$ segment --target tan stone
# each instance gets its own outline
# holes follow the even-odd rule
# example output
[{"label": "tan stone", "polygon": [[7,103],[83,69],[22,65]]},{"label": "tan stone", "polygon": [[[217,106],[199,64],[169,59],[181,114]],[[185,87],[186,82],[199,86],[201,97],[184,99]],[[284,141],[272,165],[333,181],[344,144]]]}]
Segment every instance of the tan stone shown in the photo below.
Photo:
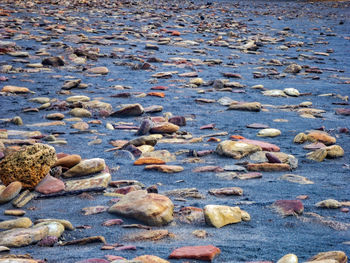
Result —
[{"label": "tan stone", "polygon": [[228,224],[236,223],[241,222],[242,218],[242,216],[241,211],[239,207],[233,207],[221,205],[206,205],[204,208],[204,212],[205,220],[207,224],[215,227],[218,228],[222,227]]},{"label": "tan stone", "polygon": [[68,191],[83,190],[93,188],[106,188],[111,180],[111,175],[108,173],[103,172],[91,178],[76,180],[70,180],[65,182],[66,186],[65,190]]},{"label": "tan stone", "polygon": [[71,113],[69,114],[75,117],[86,117],[90,118],[92,116],[91,112],[85,109],[81,108],[76,108],[72,109],[69,113]]},{"label": "tan stone", "polygon": [[84,160],[79,163],[73,167],[63,174],[65,178],[66,177],[69,177],[82,176],[91,174],[99,172],[104,170],[106,167],[104,159],[98,158],[92,158],[94,159],[90,159]]},{"label": "tan stone", "polygon": [[11,220],[7,220],[0,222],[0,229],[5,229],[22,228],[27,228],[31,227],[33,223],[32,222],[28,217],[24,217],[20,218]]},{"label": "tan stone", "polygon": [[309,133],[308,133],[307,137],[309,141],[315,142],[316,141],[321,142],[328,146],[336,143],[336,138],[329,135],[328,133],[320,131],[313,131]]},{"label": "tan stone", "polygon": [[159,134],[166,133],[173,133],[179,130],[179,126],[176,125],[169,122],[162,122],[164,123],[160,123],[153,126],[150,131],[152,133],[161,133]]},{"label": "tan stone", "polygon": [[227,140],[218,144],[216,151],[217,154],[226,156],[231,157],[235,159],[240,159],[248,155],[257,151],[262,151],[261,147],[256,145],[242,142],[239,142]]},{"label": "tan stone", "polygon": [[185,169],[181,166],[173,165],[148,165],[143,169],[148,170],[156,170],[160,172],[169,173],[174,173],[181,172]]},{"label": "tan stone", "polygon": [[48,227],[46,226],[40,226],[40,227],[24,229],[22,228],[17,228],[1,232],[0,233],[0,246],[15,247],[20,247],[30,245],[35,243],[39,241],[48,235],[49,231]]},{"label": "tan stone", "polygon": [[[336,263],[347,263],[348,259],[346,254],[342,251],[328,251],[326,252],[322,252],[314,256],[310,259],[307,262],[321,263],[321,262],[318,261],[330,260],[334,260],[335,262]],[[322,263],[326,263],[326,262],[322,262]],[[329,262],[327,262],[327,263],[331,263]]]},{"label": "tan stone", "polygon": [[344,156],[344,151],[342,147],[338,145],[331,145],[333,146],[329,146],[325,148],[327,152],[327,154],[326,158],[338,158]]},{"label": "tan stone", "polygon": [[306,134],[304,133],[300,133],[296,135],[293,140],[294,143],[302,143],[306,142],[308,138]]},{"label": "tan stone", "polygon": [[276,262],[278,263],[298,263],[298,257],[296,255],[292,254],[287,254],[285,255]]},{"label": "tan stone", "polygon": [[31,91],[28,88],[15,86],[9,85],[4,86],[1,90],[1,92],[12,93],[27,93]]},{"label": "tan stone", "polygon": [[17,181],[11,183],[6,187],[4,186],[0,194],[0,204],[8,202],[15,198],[20,192],[22,189],[22,183]]},{"label": "tan stone", "polygon": [[144,255],[137,257],[132,260],[143,262],[141,263],[169,263],[169,261],[163,259],[153,255]]}]

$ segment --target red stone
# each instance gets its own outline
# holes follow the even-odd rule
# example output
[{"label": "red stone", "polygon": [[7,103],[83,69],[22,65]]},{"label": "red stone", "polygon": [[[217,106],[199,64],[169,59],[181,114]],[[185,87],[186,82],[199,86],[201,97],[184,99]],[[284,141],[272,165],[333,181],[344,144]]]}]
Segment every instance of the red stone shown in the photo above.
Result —
[{"label": "red stone", "polygon": [[183,247],[173,250],[169,257],[171,259],[195,259],[207,261],[212,261],[215,256],[221,252],[221,250],[220,249],[216,247],[211,245],[206,245],[208,246],[193,246]]},{"label": "red stone", "polygon": [[36,187],[35,190],[38,192],[45,194],[49,194],[59,192],[65,189],[65,185],[64,182],[48,174],[48,176],[47,174]]},{"label": "red stone", "polygon": [[277,211],[281,213],[282,215],[287,216],[298,214],[300,214],[299,215],[303,213],[304,209],[303,203],[299,200],[277,200],[273,205],[273,207],[277,209]]},{"label": "red stone", "polygon": [[277,145],[269,143],[263,141],[247,139],[242,139],[241,142],[243,142],[256,145],[261,147],[262,149],[262,150],[266,151],[279,152],[280,150],[280,149]]},{"label": "red stone", "polygon": [[168,87],[164,86],[155,86],[150,89],[152,90],[165,90],[170,89]]}]

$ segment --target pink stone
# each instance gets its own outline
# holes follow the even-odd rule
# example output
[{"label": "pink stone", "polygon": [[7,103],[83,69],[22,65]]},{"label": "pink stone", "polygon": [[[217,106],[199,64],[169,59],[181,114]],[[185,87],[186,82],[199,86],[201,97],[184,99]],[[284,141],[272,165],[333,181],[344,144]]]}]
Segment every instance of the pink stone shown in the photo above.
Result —
[{"label": "pink stone", "polygon": [[280,151],[280,149],[277,145],[269,143],[263,141],[247,139],[243,139],[238,141],[243,142],[259,146],[261,147],[263,151],[267,151],[278,152]]},{"label": "pink stone", "polygon": [[169,258],[174,259],[196,259],[206,261],[212,261],[215,256],[221,252],[219,248],[216,247],[211,245],[206,245],[208,246],[191,246],[183,247],[173,250],[169,257]]},{"label": "pink stone", "polygon": [[288,216],[292,215],[299,214],[299,215],[303,213],[304,209],[303,203],[299,200],[277,200],[272,206],[280,213],[284,216]]},{"label": "pink stone", "polygon": [[65,189],[65,185],[64,182],[48,174],[42,180],[36,187],[35,190],[38,192],[45,194],[49,194],[59,192]]}]

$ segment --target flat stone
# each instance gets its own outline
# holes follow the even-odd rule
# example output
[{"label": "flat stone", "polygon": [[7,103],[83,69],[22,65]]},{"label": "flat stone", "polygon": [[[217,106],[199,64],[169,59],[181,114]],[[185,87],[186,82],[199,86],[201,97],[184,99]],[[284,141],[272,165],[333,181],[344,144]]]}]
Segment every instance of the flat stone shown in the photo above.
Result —
[{"label": "flat stone", "polygon": [[313,131],[307,134],[307,138],[308,140],[313,142],[318,141],[316,142],[321,142],[328,146],[336,143],[336,138],[329,135],[328,133],[320,131]]},{"label": "flat stone", "polygon": [[6,188],[4,187],[0,194],[0,204],[9,202],[10,201],[16,197],[20,192],[22,189],[22,183],[17,181],[13,181],[15,182],[10,183]]},{"label": "flat stone", "polygon": [[350,108],[338,108],[337,110],[336,108],[336,113],[337,115],[350,116]]},{"label": "flat stone", "polygon": [[241,213],[241,209],[238,207],[233,207],[221,205],[207,205],[204,207],[204,211],[205,221],[208,225],[213,226],[217,228],[220,228],[226,225],[241,222],[242,218]]},{"label": "flat stone", "polygon": [[39,219],[34,222],[36,224],[42,223],[45,222],[57,222],[63,225],[65,230],[73,230],[75,229],[71,222],[67,220],[62,219],[50,218],[46,218],[44,219]]},{"label": "flat stone", "polygon": [[66,172],[64,173],[64,177],[68,177],[83,176],[95,173],[102,171],[106,168],[106,165],[104,159],[98,158],[95,158],[91,159],[83,160],[76,165],[71,168]]},{"label": "flat stone", "polygon": [[173,211],[174,205],[168,197],[162,195],[151,193],[146,193],[148,191],[140,190],[131,192],[122,197],[119,202],[109,208],[108,212],[111,213],[133,218],[141,221],[149,225],[159,226],[169,224],[173,219]]},{"label": "flat stone", "polygon": [[217,147],[216,149],[216,153],[224,156],[231,157],[235,159],[240,159],[248,155],[257,151],[262,151],[261,147],[253,144],[242,142],[238,142],[227,140],[226,141],[220,142]]},{"label": "flat stone", "polygon": [[169,150],[156,150],[158,151],[154,151],[146,152],[142,151],[142,157],[151,157],[160,159],[164,161],[165,162],[171,162],[176,161],[176,156],[168,151]]},{"label": "flat stone", "polygon": [[0,222],[0,229],[5,229],[22,228],[28,228],[32,226],[33,224],[31,220],[27,217],[24,217],[20,218],[11,220],[7,220]]},{"label": "flat stone", "polygon": [[78,122],[77,122],[71,125],[71,128],[76,129],[82,131],[88,130],[89,128],[89,124],[85,122],[81,121],[80,121]]},{"label": "flat stone", "polygon": [[169,257],[171,259],[193,259],[207,261],[212,261],[215,257],[216,256],[221,253],[220,249],[216,247],[211,245],[206,245],[208,246],[190,246],[178,248],[172,251],[172,252]]},{"label": "flat stone", "polygon": [[140,158],[134,162],[134,165],[140,165],[157,164],[165,164],[165,162],[161,159],[153,157],[142,157]]},{"label": "flat stone", "polygon": [[95,188],[106,188],[111,180],[111,175],[108,173],[103,172],[93,177],[85,179],[75,180],[66,181],[65,183],[66,187],[65,189],[66,191],[85,190]]},{"label": "flat stone", "polygon": [[335,209],[339,208],[343,205],[340,202],[334,199],[326,199],[328,200],[324,200],[319,202],[314,205],[317,207],[324,208],[328,208]]},{"label": "flat stone", "polygon": [[165,122],[163,123],[155,124],[150,130],[151,133],[161,133],[159,134],[166,133],[173,133],[179,130],[179,126],[176,125],[169,122]]},{"label": "flat stone", "polygon": [[35,191],[45,194],[49,194],[59,192],[64,190],[65,189],[65,185],[63,181],[51,176],[49,174],[45,176],[35,188]]},{"label": "flat stone", "polygon": [[90,101],[90,98],[88,96],[80,95],[77,95],[69,97],[65,100],[70,103],[79,102],[86,102]]},{"label": "flat stone", "polygon": [[279,201],[275,201],[272,206],[277,212],[284,216],[289,216],[298,214],[299,215],[303,213],[304,209],[303,203],[299,200],[277,200]]},{"label": "flat stone", "polygon": [[110,72],[109,71],[107,67],[93,67],[95,68],[91,68],[86,71],[87,73],[94,74],[106,75]]},{"label": "flat stone", "polygon": [[65,115],[61,113],[54,113],[46,115],[46,119],[53,120],[60,120],[64,119]]},{"label": "flat stone", "polygon": [[69,113],[71,113],[69,114],[75,117],[88,117],[88,118],[92,117],[92,115],[90,111],[82,108],[76,108],[72,109]]},{"label": "flat stone", "polygon": [[289,164],[283,163],[259,163],[257,164],[249,163],[247,166],[248,171],[257,171],[257,172],[261,171],[268,172],[285,171],[289,171],[291,170],[291,166]]},{"label": "flat stone", "polygon": [[173,165],[148,165],[143,169],[148,170],[154,170],[165,173],[176,173],[181,172],[185,169],[181,166]]},{"label": "flat stone", "polygon": [[287,97],[287,96],[283,90],[275,89],[270,90],[262,91],[262,93],[264,96],[279,97]]},{"label": "flat stone", "polygon": [[46,175],[50,171],[50,167],[56,162],[56,153],[54,148],[48,145],[42,144],[33,144],[35,145],[28,146],[5,156],[0,163],[0,176],[3,183],[7,185],[15,181],[20,181],[25,189],[26,188],[33,189]]},{"label": "flat stone", "polygon": [[211,189],[208,191],[210,195],[211,194],[217,196],[229,196],[233,195],[238,196],[242,196],[243,194],[243,189],[242,189],[239,187],[224,187],[226,188]]},{"label": "flat stone", "polygon": [[0,245],[2,246],[13,247],[18,247],[27,246],[36,243],[48,235],[50,229],[46,226],[39,226],[41,227],[22,229],[24,228],[17,228],[1,232],[0,233]]},{"label": "flat stone", "polygon": [[54,167],[59,166],[61,166],[67,168],[71,168],[76,165],[81,161],[81,156],[79,155],[74,154],[72,155],[68,155],[58,159],[54,165]]},{"label": "flat stone", "polygon": [[284,180],[295,183],[302,184],[314,184],[314,182],[310,180],[303,176],[291,174],[286,174],[282,176],[278,179]]},{"label": "flat stone", "polygon": [[281,131],[277,129],[271,128],[266,128],[268,129],[263,129],[258,132],[257,136],[262,137],[275,137],[280,135],[281,133]]},{"label": "flat stone", "polygon": [[233,110],[248,111],[259,112],[261,109],[261,104],[258,102],[249,102],[245,103],[232,103],[228,108],[228,110]]},{"label": "flat stone", "polygon": [[28,88],[24,87],[15,86],[9,85],[4,86],[1,90],[1,92],[12,93],[26,93],[31,92]]},{"label": "flat stone", "polygon": [[26,214],[26,211],[18,209],[9,209],[4,211],[4,215],[18,216],[22,216]]},{"label": "flat stone", "polygon": [[169,236],[170,234],[168,230],[162,229],[158,229],[156,230],[151,230],[143,231],[129,235],[126,236],[122,239],[129,241],[155,241],[163,239]]},{"label": "flat stone", "polygon": [[260,146],[263,151],[279,152],[280,151],[280,147],[277,146],[277,145],[262,141],[257,140],[245,139],[241,139],[240,142],[242,142],[255,145]]},{"label": "flat stone", "polygon": [[138,116],[142,115],[144,112],[144,108],[139,104],[130,104],[124,106],[120,109],[110,114],[110,116],[115,117],[123,117]]}]

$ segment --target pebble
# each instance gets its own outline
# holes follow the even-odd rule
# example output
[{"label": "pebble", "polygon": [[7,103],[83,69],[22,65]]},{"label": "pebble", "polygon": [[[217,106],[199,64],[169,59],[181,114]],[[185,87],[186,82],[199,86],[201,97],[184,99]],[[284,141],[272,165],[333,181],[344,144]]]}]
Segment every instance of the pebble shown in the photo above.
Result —
[{"label": "pebble", "polygon": [[14,86],[11,85],[8,85],[4,86],[1,90],[1,92],[12,93],[27,93],[31,92],[28,88],[24,87]]},{"label": "pebble", "polygon": [[284,216],[299,215],[303,213],[304,209],[303,203],[299,200],[277,200],[279,201],[275,201],[272,206],[277,212]]},{"label": "pebble", "polygon": [[85,109],[81,108],[76,108],[72,109],[69,113],[71,113],[69,114],[75,117],[85,117],[89,118],[93,116],[92,115],[91,112]]},{"label": "pebble", "polygon": [[229,105],[228,110],[237,110],[246,111],[259,112],[262,108],[261,104],[258,102],[249,102],[245,103],[233,103]]},{"label": "pebble", "polygon": [[50,194],[62,191],[65,189],[65,185],[64,182],[48,174],[48,175],[45,176],[35,188],[35,192],[36,191],[43,194]]},{"label": "pebble", "polygon": [[20,216],[22,216],[26,214],[26,211],[17,209],[9,209],[4,211],[4,215]]},{"label": "pebble", "polygon": [[220,155],[222,155],[236,159],[240,159],[248,155],[257,151],[261,151],[261,147],[253,144],[243,142],[227,141],[223,141],[218,144],[218,145],[216,149],[216,153]]},{"label": "pebble", "polygon": [[341,207],[343,205],[340,202],[334,199],[326,199],[328,200],[324,200],[319,202],[315,204],[316,207],[327,208],[336,209]]},{"label": "pebble", "polygon": [[16,197],[20,192],[22,189],[22,183],[17,181],[13,181],[15,182],[10,183],[7,187],[2,190],[0,194],[0,204],[6,203],[10,201]]},{"label": "pebble", "polygon": [[67,168],[71,168],[76,165],[81,161],[81,156],[76,154],[63,156],[61,159],[58,155],[57,153],[57,155],[58,159],[54,165],[54,167],[57,166],[61,166]]},{"label": "pebble", "polygon": [[181,247],[176,249],[172,251],[169,257],[171,259],[191,259],[208,261],[212,261],[217,255],[221,253],[220,249],[212,245],[208,245],[204,246],[195,246]]},{"label": "pebble", "polygon": [[95,68],[91,68],[86,71],[87,73],[94,74],[106,75],[110,72],[109,71],[107,67],[93,67]]},{"label": "pebble", "polygon": [[71,168],[66,172],[62,175],[67,178],[68,177],[83,176],[93,174],[102,171],[106,168],[106,165],[104,159],[98,158],[95,158],[91,159],[83,160],[76,165]]},{"label": "pebble", "polygon": [[146,165],[144,169],[147,170],[154,170],[165,173],[178,173],[183,171],[185,169],[181,166],[175,165]]},{"label": "pebble", "polygon": [[258,132],[257,136],[262,137],[275,137],[281,135],[281,131],[277,129],[271,128],[266,128],[268,129],[263,129]]},{"label": "pebble", "polygon": [[11,220],[7,220],[0,222],[0,229],[6,229],[23,228],[28,228],[32,226],[33,224],[29,217],[23,217],[21,218]]},{"label": "pebble", "polygon": [[135,116],[139,116],[143,114],[144,112],[144,108],[139,104],[131,104],[123,106],[121,109],[120,109],[110,114],[110,116],[115,117],[124,117]]},{"label": "pebble", "polygon": [[239,207],[233,207],[221,205],[206,205],[204,208],[204,212],[205,220],[208,225],[213,226],[217,228],[220,228],[226,225],[241,222],[242,218],[242,216],[241,211]]},{"label": "pebble", "polygon": [[298,263],[298,257],[294,254],[287,254],[285,255],[276,262],[278,263]]}]

